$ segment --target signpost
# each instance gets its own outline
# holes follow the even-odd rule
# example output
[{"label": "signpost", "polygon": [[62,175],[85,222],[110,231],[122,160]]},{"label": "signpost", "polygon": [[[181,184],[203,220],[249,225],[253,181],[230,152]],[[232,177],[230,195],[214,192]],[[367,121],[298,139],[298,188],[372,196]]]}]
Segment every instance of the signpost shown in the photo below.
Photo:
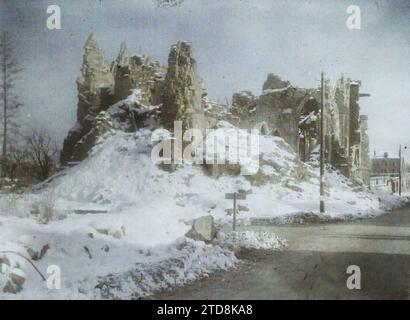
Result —
[{"label": "signpost", "polygon": [[233,193],[226,193],[225,195],[225,199],[232,199],[233,201],[233,231],[237,230],[236,229],[236,222],[237,204],[237,200],[245,200],[246,198],[246,194],[242,192],[237,192]]}]

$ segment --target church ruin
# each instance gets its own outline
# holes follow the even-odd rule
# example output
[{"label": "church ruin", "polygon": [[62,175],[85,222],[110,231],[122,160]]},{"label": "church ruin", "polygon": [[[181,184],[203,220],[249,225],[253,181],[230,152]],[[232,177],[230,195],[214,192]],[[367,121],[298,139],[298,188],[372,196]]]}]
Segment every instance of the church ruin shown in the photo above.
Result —
[{"label": "church ruin", "polygon": [[[202,131],[214,127],[221,119],[243,129],[259,128],[261,134],[281,136],[299,155],[302,161],[314,161],[319,152],[320,134],[320,115],[321,93],[318,88],[297,88],[273,74],[268,74],[260,95],[256,97],[251,91],[244,91],[233,94],[231,105],[223,105],[209,101],[203,82],[199,75],[191,44],[187,42],[179,42],[171,47],[167,67],[143,55],[130,55],[125,44],[121,45],[118,57],[110,64],[105,59],[92,34],[86,42],[81,73],[77,80],[78,94],[77,123],[66,137],[60,163],[64,165],[84,159],[99,137],[113,129],[113,118],[125,123],[122,129],[130,131],[155,123],[171,130],[173,122],[179,120],[183,122],[185,128],[196,128]],[[367,95],[360,92],[360,82],[341,76],[334,84],[329,80],[325,81],[324,126],[325,155],[326,161],[338,169],[347,177],[369,183],[369,139],[367,133],[367,116],[360,114],[359,99]],[[126,99],[137,89],[140,99],[131,103]]]}]

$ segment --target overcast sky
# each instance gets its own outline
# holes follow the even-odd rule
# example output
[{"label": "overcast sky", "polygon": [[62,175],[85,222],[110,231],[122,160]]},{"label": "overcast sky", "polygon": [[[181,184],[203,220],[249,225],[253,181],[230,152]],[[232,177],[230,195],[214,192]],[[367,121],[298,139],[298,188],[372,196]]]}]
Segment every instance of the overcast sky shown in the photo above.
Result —
[{"label": "overcast sky", "polygon": [[[395,150],[399,143],[410,145],[410,1],[400,0],[383,1],[275,0],[185,0],[181,6],[172,8],[157,8],[153,0],[0,0],[1,24],[15,35],[20,64],[25,68],[20,80],[21,99],[24,104],[24,118],[32,125],[49,127],[60,140],[74,124],[77,100],[75,82],[81,66],[84,43],[89,33],[93,32],[109,60],[113,59],[118,51],[121,41],[126,41],[130,50],[136,52],[140,50],[165,63],[171,45],[179,40],[188,40],[192,42],[200,73],[212,99],[223,101],[235,91],[249,89],[258,95],[268,72],[273,72],[297,86],[306,87],[318,86],[321,70],[334,79],[341,74],[362,81],[362,91],[370,93],[371,97],[361,99],[362,113],[369,115],[369,131],[372,151]],[[46,7],[51,4],[59,5],[62,13],[62,30],[48,30],[46,26]],[[346,28],[347,8],[351,4],[360,5],[362,17],[362,30],[350,30]]]}]

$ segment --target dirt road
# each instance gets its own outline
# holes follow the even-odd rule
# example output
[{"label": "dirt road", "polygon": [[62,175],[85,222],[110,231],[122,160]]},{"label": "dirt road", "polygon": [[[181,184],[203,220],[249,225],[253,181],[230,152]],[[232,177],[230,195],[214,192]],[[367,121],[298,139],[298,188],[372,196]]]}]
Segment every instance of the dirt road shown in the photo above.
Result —
[{"label": "dirt road", "polygon": [[[276,252],[247,250],[240,253],[240,257],[243,261],[242,265],[234,271],[216,273],[207,278],[192,283],[176,290],[155,295],[154,299],[408,299],[410,295],[410,206],[372,219],[368,219],[347,223],[296,226],[292,225],[280,226],[252,226],[245,229],[263,230],[275,233],[289,241],[287,250]],[[356,265],[360,267],[361,275],[361,290],[348,290],[346,283],[349,276],[346,272],[349,265]]]}]

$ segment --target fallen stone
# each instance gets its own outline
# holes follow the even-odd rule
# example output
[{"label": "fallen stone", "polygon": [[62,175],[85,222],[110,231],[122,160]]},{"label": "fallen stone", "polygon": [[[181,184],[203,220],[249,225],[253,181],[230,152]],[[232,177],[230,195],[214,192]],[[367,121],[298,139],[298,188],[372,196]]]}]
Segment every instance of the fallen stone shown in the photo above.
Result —
[{"label": "fallen stone", "polygon": [[15,294],[21,291],[22,289],[22,287],[20,287],[15,284],[10,280],[8,280],[6,284],[3,288],[3,292],[6,293],[10,293]]},{"label": "fallen stone", "polygon": [[117,239],[121,239],[124,235],[125,237],[125,227],[123,226],[119,227],[112,227],[108,230],[108,234]]},{"label": "fallen stone", "polygon": [[37,251],[29,247],[26,249],[28,253],[29,254],[31,259],[35,261],[40,260],[45,254],[48,250],[50,248],[48,244],[47,244],[43,246],[42,247],[40,251]]},{"label": "fallen stone", "polygon": [[13,268],[9,275],[9,280],[7,280],[6,284],[3,288],[3,292],[6,293],[10,293],[15,294],[19,292],[23,289],[23,285],[26,279],[26,277],[25,273],[21,270],[17,268]]},{"label": "fallen stone", "polygon": [[104,235],[108,235],[109,230],[104,228],[105,229],[101,228],[96,228],[96,231],[99,233]]},{"label": "fallen stone", "polygon": [[26,279],[26,275],[25,274],[22,270],[17,268],[13,268],[10,274],[10,280],[16,285],[22,287]]},{"label": "fallen stone", "polygon": [[229,208],[224,210],[227,214],[228,215],[230,216],[233,215],[233,210],[234,212],[233,208]]},{"label": "fallen stone", "polygon": [[213,240],[215,238],[216,234],[216,229],[214,224],[214,220],[213,216],[209,215],[208,216],[204,216],[194,220],[193,223],[192,228],[187,232],[186,236],[192,239],[202,241],[209,242]]},{"label": "fallen stone", "polygon": [[6,255],[1,255],[0,258],[0,268],[3,264],[9,267],[11,266],[11,265],[10,261]]},{"label": "fallen stone", "polygon": [[118,226],[103,228],[95,228],[96,231],[101,234],[105,235],[109,235],[117,239],[121,239],[124,235],[125,237],[125,228],[122,224],[122,226]]}]

